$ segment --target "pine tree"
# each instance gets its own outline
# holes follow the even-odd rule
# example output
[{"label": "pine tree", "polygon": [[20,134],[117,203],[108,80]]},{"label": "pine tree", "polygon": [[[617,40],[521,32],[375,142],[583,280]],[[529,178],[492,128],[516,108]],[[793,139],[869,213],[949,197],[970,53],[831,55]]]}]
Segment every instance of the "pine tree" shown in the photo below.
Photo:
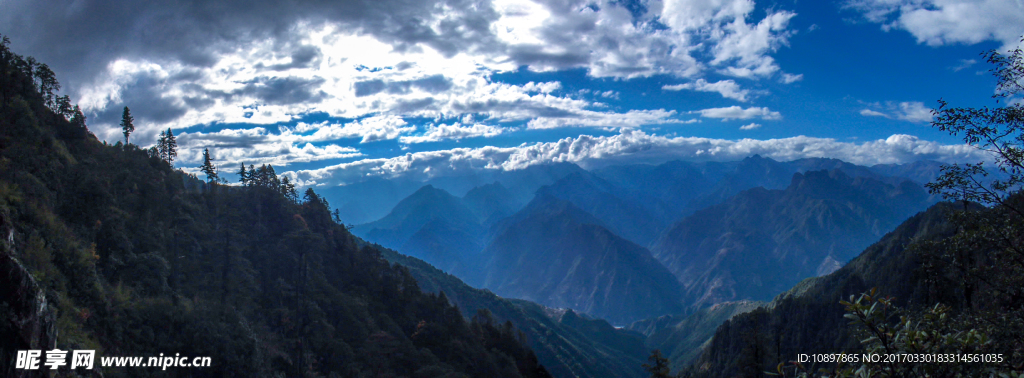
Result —
[{"label": "pine tree", "polygon": [[54,92],[60,90],[61,87],[55,76],[54,72],[45,64],[39,64],[36,68],[34,73],[36,78],[39,80],[39,92],[43,97],[45,105],[55,112],[59,110],[55,101],[55,97]]},{"label": "pine tree", "polygon": [[651,363],[650,364],[644,363],[643,367],[647,372],[651,373],[651,378],[670,378],[671,374],[669,364],[669,360],[663,356],[659,350],[654,350],[647,360]]},{"label": "pine tree", "polygon": [[166,132],[161,131],[156,148],[157,148],[158,154],[157,156],[162,160],[166,161],[167,152],[166,147]]},{"label": "pine tree", "polygon": [[297,192],[294,185],[286,175],[281,180],[281,193],[287,198],[293,202],[297,202],[298,198],[297,197]]},{"label": "pine tree", "polygon": [[123,133],[125,137],[125,144],[127,145],[129,142],[129,135],[136,130],[133,123],[134,119],[130,112],[129,108],[126,106],[123,111],[122,118],[120,125],[122,126]]},{"label": "pine tree", "polygon": [[203,164],[199,169],[207,175],[207,182],[216,182],[219,178],[216,168],[212,163],[212,159],[209,152],[209,148],[205,148],[203,155]]},{"label": "pine tree", "polygon": [[69,96],[65,95],[56,98],[56,112],[69,121],[74,114],[73,109]]},{"label": "pine tree", "polygon": [[170,128],[165,132],[161,132],[160,147],[160,157],[169,164],[173,166],[173,162],[177,156],[177,151],[176,153],[177,146],[176,139]]},{"label": "pine tree", "polygon": [[74,125],[79,127],[83,129],[87,128],[86,123],[86,116],[82,112],[79,106],[75,105],[72,110],[72,115],[69,121]]},{"label": "pine tree", "polygon": [[240,171],[238,172],[239,178],[240,176],[239,182],[244,186],[248,186],[249,184],[249,174],[246,169],[244,162],[241,165]]}]

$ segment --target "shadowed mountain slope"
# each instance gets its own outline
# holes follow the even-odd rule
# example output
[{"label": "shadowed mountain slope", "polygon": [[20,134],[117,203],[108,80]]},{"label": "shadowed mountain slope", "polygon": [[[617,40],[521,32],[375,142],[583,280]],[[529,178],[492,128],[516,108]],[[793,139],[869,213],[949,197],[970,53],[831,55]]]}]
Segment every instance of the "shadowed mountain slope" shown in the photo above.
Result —
[{"label": "shadowed mountain slope", "polygon": [[843,306],[838,302],[876,287],[884,289],[880,295],[894,296],[899,306],[918,307],[935,303],[943,293],[936,292],[917,274],[922,262],[918,255],[905,249],[913,242],[920,240],[937,240],[952,235],[955,229],[945,218],[954,206],[947,203],[940,203],[912,217],[869,247],[859,256],[841,269],[827,276],[807,279],[777,297],[765,307],[733,317],[716,330],[714,337],[692,367],[692,371],[708,377],[728,377],[773,370],[777,362],[795,360],[798,353],[825,353],[856,352],[860,350],[860,342],[849,334]]},{"label": "shadowed mountain slope", "polygon": [[922,188],[906,180],[896,187],[870,178],[852,178],[838,170],[816,171],[793,175],[791,184],[784,190],[749,189],[722,203],[697,212],[677,223],[665,232],[652,249],[654,255],[676,275],[684,286],[686,303],[699,306],[740,299],[766,300],[804,278],[828,273],[836,269],[911,214],[926,207],[929,198]]},{"label": "shadowed mountain slope", "polygon": [[530,300],[552,307],[567,307],[619,323],[627,323],[648,317],[678,312],[680,294],[678,284],[669,272],[653,258],[647,250],[612,233],[597,219],[569,203],[541,192],[532,202],[515,215],[498,224],[494,236],[483,254],[489,258],[484,286],[503,296]]}]

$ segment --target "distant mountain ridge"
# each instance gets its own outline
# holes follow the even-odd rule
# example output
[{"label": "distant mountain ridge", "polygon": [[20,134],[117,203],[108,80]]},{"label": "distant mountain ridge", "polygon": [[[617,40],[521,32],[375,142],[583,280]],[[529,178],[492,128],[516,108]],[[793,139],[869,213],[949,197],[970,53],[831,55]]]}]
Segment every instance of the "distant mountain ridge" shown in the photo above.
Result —
[{"label": "distant mountain ridge", "polygon": [[947,295],[929,288],[929,284],[916,276],[921,260],[917,255],[907,250],[907,246],[917,240],[937,240],[954,234],[955,226],[948,222],[947,216],[955,207],[950,203],[940,203],[906,220],[902,224],[866,249],[855,259],[842,268],[826,276],[806,279],[778,296],[764,307],[735,316],[717,329],[714,336],[691,367],[691,371],[707,377],[730,377],[771,370],[778,362],[793,360],[798,353],[828,353],[855,352],[861,349],[859,340],[848,333],[849,320],[843,317],[844,311],[839,302],[875,287],[884,288],[880,295],[895,297],[899,306],[937,303],[936,295]]},{"label": "distant mountain ridge", "polygon": [[[568,308],[623,324],[646,317],[678,313],[684,308],[744,299],[769,299],[800,279],[834,271],[861,249],[931,200],[917,184],[884,173],[913,173],[914,169],[864,167],[833,159],[818,158],[781,162],[755,155],[736,162],[679,163],[609,167],[589,172],[569,164],[499,177],[533,177],[528,182],[551,181],[537,188],[529,205],[519,199],[524,183],[493,181],[467,190],[461,198],[433,184],[425,185],[400,201],[384,218],[352,228],[355,234],[423,260],[475,287],[488,288],[504,296],[527,299],[550,306]],[[662,282],[663,264],[682,285],[682,289],[671,288]],[[624,256],[630,268],[615,267],[608,262]],[[642,263],[642,255],[657,256],[656,264]],[[632,299],[638,292],[645,296],[643,300]],[[622,287],[621,282],[631,282],[629,289]],[[925,170],[935,164],[921,163]]]},{"label": "distant mountain ridge", "polygon": [[675,224],[665,232],[652,248],[654,255],[676,275],[685,288],[686,303],[699,306],[740,299],[768,299],[804,278],[829,273],[912,214],[926,207],[930,198],[921,187],[908,181],[894,187],[872,178],[848,176],[840,170],[795,173],[790,184],[785,190],[749,189],[720,204],[699,211]]},{"label": "distant mountain ridge", "polygon": [[372,222],[385,216],[403,199],[411,195],[424,186],[429,185],[447,192],[458,197],[463,196],[473,189],[497,182],[506,188],[511,200],[520,206],[528,202],[538,188],[548,185],[569,174],[584,170],[577,165],[570,163],[553,163],[555,164],[534,165],[522,169],[509,171],[488,169],[450,176],[442,176],[421,180],[401,177],[395,178],[374,177],[364,180],[340,186],[329,186],[322,189],[323,195],[331,204],[336,204],[339,215],[343,223],[357,225]]},{"label": "distant mountain ridge", "polygon": [[447,299],[470,317],[485,308],[501,321],[509,321],[525,333],[529,345],[536,353],[540,362],[556,377],[647,377],[642,367],[648,352],[644,346],[644,336],[636,332],[615,328],[602,319],[590,319],[575,313],[571,310],[548,308],[529,301],[502,298],[486,290],[472,288],[454,276],[443,272],[420,260],[383,248],[383,257],[389,261],[406,267],[424,292],[445,293]]},{"label": "distant mountain ridge", "polygon": [[492,239],[482,254],[490,260],[485,267],[486,277],[482,285],[503,296],[527,299],[552,307],[566,307],[623,324],[647,317],[681,311],[679,286],[674,278],[646,249],[612,233],[598,219],[571,204],[540,191],[534,200],[521,211],[497,225]]}]

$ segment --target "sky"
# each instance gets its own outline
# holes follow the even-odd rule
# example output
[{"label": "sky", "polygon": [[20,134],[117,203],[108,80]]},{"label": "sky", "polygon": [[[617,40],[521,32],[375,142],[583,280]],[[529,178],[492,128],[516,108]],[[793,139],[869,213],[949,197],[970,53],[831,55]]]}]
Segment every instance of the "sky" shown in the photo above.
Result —
[{"label": "sky", "polygon": [[955,106],[994,106],[995,81],[981,52],[1017,48],[1024,33],[1024,2],[1017,0],[847,0],[843,1],[659,0],[447,0],[437,1],[399,0],[272,2],[261,0],[192,1],[0,0],[0,33],[10,38],[12,50],[50,65],[67,95],[84,109],[92,132],[110,144],[123,139],[119,124],[123,107],[130,107],[137,128],[130,141],[144,148],[153,145],[161,131],[171,129],[179,141],[178,167],[194,173],[207,147],[225,176],[232,179],[240,164],[268,164],[303,186],[345,185],[372,177],[432,177],[492,169],[509,170],[553,162],[572,162],[588,168],[617,164],[656,163],[677,159],[729,161],[756,154],[782,160],[826,156],[864,165],[903,163],[925,159],[953,162],[982,160],[980,152],[929,125],[940,98]]}]

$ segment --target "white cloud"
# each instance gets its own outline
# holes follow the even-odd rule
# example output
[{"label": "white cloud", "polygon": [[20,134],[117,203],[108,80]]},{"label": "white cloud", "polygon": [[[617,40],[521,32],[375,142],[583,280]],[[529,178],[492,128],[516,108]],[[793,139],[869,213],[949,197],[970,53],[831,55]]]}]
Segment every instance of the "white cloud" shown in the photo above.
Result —
[{"label": "white cloud", "polygon": [[951,68],[954,72],[958,72],[962,70],[970,67],[977,63],[977,60],[973,59],[960,59],[959,64]]},{"label": "white cloud", "polygon": [[781,114],[776,111],[772,111],[766,107],[751,107],[745,109],[739,106],[731,106],[729,107],[704,109],[697,111],[702,117],[709,118],[719,118],[725,121],[735,119],[744,120],[756,118],[760,118],[766,120],[776,120],[781,119]]},{"label": "white cloud", "polygon": [[872,104],[873,107],[884,110],[886,112],[870,109],[862,109],[859,114],[866,116],[882,117],[902,120],[910,122],[931,122],[933,118],[932,110],[924,105],[923,102],[903,102],[897,103],[889,102],[884,105],[878,104]]},{"label": "white cloud", "polygon": [[[73,85],[94,127],[103,138],[116,139],[119,109],[126,104],[141,107],[137,116],[143,128],[167,129],[214,123],[274,124],[291,121],[311,112],[324,112],[332,116],[356,119],[378,114],[402,117],[457,118],[473,111],[498,121],[538,119],[536,125],[608,124],[594,121],[595,114],[581,111],[603,107],[601,102],[576,100],[561,94],[562,83],[554,82],[509,85],[495,82],[492,75],[525,67],[535,72],[583,68],[590,77],[631,78],[661,75],[689,79],[728,98],[747,101],[751,94],[730,80],[708,83],[699,77],[710,70],[747,78],[769,77],[780,71],[771,54],[789,42],[788,22],[796,14],[772,8],[762,16],[750,0],[693,1],[689,0],[644,1],[630,11],[618,1],[570,2],[552,0],[475,2],[471,0],[439,0],[389,14],[390,0],[382,0],[378,5],[368,5],[361,17],[315,5],[287,9],[274,5],[229,10],[270,22],[274,27],[263,31],[261,23],[240,25],[227,22],[198,31],[191,25],[193,14],[181,14],[165,27],[171,30],[195,31],[195,35],[184,33],[180,38],[192,42],[150,41],[152,36],[135,33],[128,23],[122,33],[108,33],[109,25],[89,22],[87,33],[99,33],[123,42],[108,54],[91,56],[104,63]],[[151,19],[146,12],[178,12],[159,4],[132,10],[139,13],[135,20]],[[32,11],[25,16],[61,25],[44,12]],[[630,114],[605,111],[601,119],[634,118]],[[594,92],[597,99],[619,99],[617,91]],[[83,3],[84,11],[97,13],[93,3]],[[187,59],[189,53],[201,57],[202,64]],[[50,44],[65,40],[46,34]],[[234,27],[245,29],[247,33],[227,33]],[[31,9],[27,2],[17,2],[18,8]],[[407,24],[424,28],[406,30]],[[157,133],[140,130],[140,136]],[[216,43],[226,37],[231,43]]]},{"label": "white cloud", "polygon": [[901,102],[899,105],[899,109],[897,113],[897,118],[903,120],[913,122],[929,122],[933,120],[933,115],[930,109],[925,106],[922,102]]},{"label": "white cloud", "polygon": [[790,84],[795,82],[800,81],[803,79],[803,74],[793,74],[783,73],[781,79],[780,77],[780,82],[784,84]]},{"label": "white cloud", "polygon": [[886,30],[896,28],[910,32],[919,42],[934,46],[950,44],[965,43],[972,44],[992,40],[1002,42],[1005,47],[1017,46],[1024,31],[1024,2],[1017,0],[851,0],[846,3],[845,7],[862,12],[869,21],[883,24]]},{"label": "white cloud", "polygon": [[756,154],[782,161],[811,157],[835,158],[861,165],[903,163],[925,159],[947,162],[978,161],[987,158],[980,150],[966,145],[945,145],[935,142],[922,140],[914,136],[897,134],[884,139],[860,143],[842,142],[833,139],[801,136],[779,139],[758,140],[754,139],[729,140],[691,137],[671,137],[648,134],[638,130],[623,129],[619,135],[597,137],[586,135],[545,143],[525,144],[514,147],[480,147],[410,153],[387,159],[366,159],[313,170],[288,171],[289,176],[306,185],[327,183],[332,185],[363,180],[368,176],[423,178],[448,175],[474,170],[490,169],[513,170],[539,164],[570,162],[589,168],[629,162],[659,163],[675,159],[729,161]]},{"label": "white cloud", "polygon": [[177,137],[179,145],[178,161],[188,164],[197,164],[201,162],[203,149],[209,148],[215,159],[215,164],[222,168],[234,166],[242,162],[249,164],[271,164],[277,166],[287,166],[292,163],[320,161],[334,159],[346,159],[364,156],[359,150],[352,147],[329,144],[322,146],[316,146],[299,136],[287,133],[281,134],[274,134],[261,127],[247,129],[226,129],[211,133],[193,132],[181,132]]},{"label": "white cloud", "polygon": [[550,93],[555,91],[561,89],[561,82],[551,82],[535,83],[531,81],[523,86],[523,90],[526,92],[531,92]]},{"label": "white cloud", "polygon": [[740,127],[740,130],[753,130],[762,127],[762,125],[757,123],[751,123]]},{"label": "white cloud", "polygon": [[773,52],[786,43],[791,32],[786,30],[789,20],[794,17],[795,13],[784,11],[769,14],[765,19],[754,25],[750,25],[738,18],[724,27],[728,31],[723,39],[716,44],[713,49],[715,57],[711,62],[715,66],[725,62],[734,62],[734,64],[718,71],[724,74],[746,78],[769,76],[779,70],[774,60],[768,53]]},{"label": "white cloud", "polygon": [[408,125],[406,121],[399,117],[391,115],[377,115],[341,125],[324,122],[316,125],[301,123],[296,126],[297,131],[303,131],[316,130],[313,134],[301,139],[312,141],[325,141],[352,138],[360,138],[362,143],[396,139],[401,135],[415,131],[417,127]]},{"label": "white cloud", "polygon": [[424,134],[419,136],[404,136],[400,138],[400,142],[410,144],[417,143],[434,142],[449,139],[455,140],[467,138],[480,137],[493,137],[501,134],[507,130],[500,127],[486,125],[477,123],[470,126],[465,126],[457,122],[450,125],[445,124],[437,125],[428,125]]},{"label": "white cloud", "polygon": [[866,116],[878,116],[888,118],[890,116],[884,113],[868,109],[864,109],[860,111],[860,114]]},{"label": "white cloud", "polygon": [[584,126],[591,127],[634,127],[646,125],[673,123],[684,123],[688,121],[682,121],[671,118],[676,114],[676,110],[668,111],[661,109],[655,110],[631,110],[624,113],[609,113],[584,110],[577,111],[570,117],[540,117],[530,120],[527,124],[528,129],[547,129],[565,127],[580,127]]},{"label": "white cloud", "polygon": [[692,83],[688,83],[673,85],[666,85],[661,88],[664,90],[678,91],[683,89],[707,92],[714,92],[718,93],[724,97],[736,100],[742,102],[746,102],[750,94],[750,90],[742,89],[734,80],[724,80],[713,83],[710,83],[703,79],[698,79]]}]

